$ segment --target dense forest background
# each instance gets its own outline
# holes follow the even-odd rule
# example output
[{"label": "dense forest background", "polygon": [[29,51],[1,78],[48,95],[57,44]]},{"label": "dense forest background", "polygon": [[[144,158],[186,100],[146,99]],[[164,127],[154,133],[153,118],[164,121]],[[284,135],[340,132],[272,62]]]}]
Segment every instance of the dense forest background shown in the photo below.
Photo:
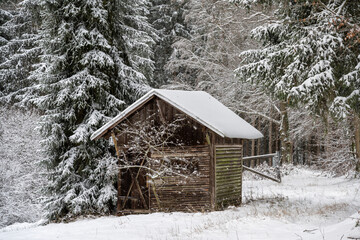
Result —
[{"label": "dense forest background", "polygon": [[[34,221],[44,215],[49,220],[61,220],[87,214],[112,214],[116,201],[116,188],[117,160],[112,146],[106,140],[90,141],[91,134],[151,88],[202,90],[211,94],[262,132],[265,138],[245,142],[244,156],[257,155],[281,151],[281,164],[304,164],[325,170],[334,175],[347,174],[355,177],[360,170],[360,5],[359,1],[336,0],[289,1],[273,0],[29,0],[0,0],[0,227],[21,221]],[[252,167],[262,162],[251,162]]]}]

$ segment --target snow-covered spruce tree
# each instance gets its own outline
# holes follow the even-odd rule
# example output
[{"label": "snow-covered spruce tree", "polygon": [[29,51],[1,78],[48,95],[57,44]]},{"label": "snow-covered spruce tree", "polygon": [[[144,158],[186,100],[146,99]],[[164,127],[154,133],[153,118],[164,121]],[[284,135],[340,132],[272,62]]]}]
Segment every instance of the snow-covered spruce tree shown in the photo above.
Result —
[{"label": "snow-covered spruce tree", "polygon": [[152,76],[153,68],[151,45],[153,40],[149,33],[152,29],[147,22],[147,1],[103,0],[90,1],[86,0],[46,0],[43,5],[41,34],[42,38],[39,44],[45,53],[41,56],[41,63],[30,77],[39,81],[32,89],[30,102],[43,112],[40,130],[44,138],[43,143],[46,150],[50,184],[47,189],[49,196],[46,206],[49,220],[58,220],[85,214],[109,214],[116,202],[116,187],[117,161],[109,154],[108,143],[104,141],[90,141],[90,135],[133,100],[147,88],[146,81]]},{"label": "snow-covered spruce tree", "polygon": [[358,30],[358,24],[360,16],[360,2],[356,1],[337,0],[287,1],[278,0],[266,1],[252,1],[234,0],[245,7],[252,3],[265,4],[279,4],[276,12],[277,20],[257,28],[252,31],[253,38],[263,43],[263,48],[256,50],[245,51],[241,55],[242,60],[241,65],[237,70],[238,78],[244,82],[250,82],[267,89],[272,96],[282,100],[285,110],[287,103],[294,104],[300,102],[314,113],[324,117],[328,116],[329,110],[336,115],[344,117],[346,113],[355,114],[356,119],[359,115],[359,85],[359,42],[353,40],[350,45],[348,38],[353,37]]},{"label": "snow-covered spruce tree", "polygon": [[[4,29],[5,24],[10,21],[14,18],[12,11],[7,8],[11,7],[8,5],[12,2],[8,1],[6,1],[1,5],[0,10],[0,63],[6,61],[6,57],[8,53],[6,46],[11,38],[10,34]],[[3,86],[2,88],[0,84],[0,91],[1,93]]]},{"label": "snow-covered spruce tree", "polygon": [[272,18],[272,9],[264,13],[257,9],[253,9],[249,12],[234,6],[227,0],[216,1],[202,0],[190,0],[185,7],[184,16],[186,26],[191,29],[189,37],[179,37],[173,45],[174,49],[173,53],[166,65],[166,69],[170,74],[171,85],[168,87],[201,90],[209,92],[227,106],[255,125],[263,133],[269,132],[270,137],[255,141],[246,141],[244,154],[250,155],[263,154],[276,151],[275,147],[275,125],[273,130],[268,126],[273,123],[279,125],[278,102],[271,99],[262,91],[247,83],[240,83],[233,74],[240,60],[239,55],[242,51],[258,47],[258,43],[250,38],[249,32],[257,26]]},{"label": "snow-covered spruce tree", "polygon": [[189,29],[185,23],[184,14],[186,6],[189,0],[151,0],[152,4],[149,14],[149,21],[157,31],[158,37],[156,43],[154,46],[154,60],[155,64],[154,79],[151,83],[152,86],[157,87],[168,83],[171,78],[171,74],[165,70],[165,66],[174,50],[173,44],[180,38],[189,38]]},{"label": "snow-covered spruce tree", "polygon": [[5,45],[0,47],[1,56],[0,63],[0,102],[11,104],[16,100],[20,101],[19,94],[23,89],[32,85],[32,83],[28,77],[33,65],[37,60],[40,53],[40,48],[35,44],[39,37],[37,30],[39,22],[39,0],[24,0],[15,5],[15,2],[13,3],[12,18],[0,27],[0,31],[6,34],[8,39]]}]

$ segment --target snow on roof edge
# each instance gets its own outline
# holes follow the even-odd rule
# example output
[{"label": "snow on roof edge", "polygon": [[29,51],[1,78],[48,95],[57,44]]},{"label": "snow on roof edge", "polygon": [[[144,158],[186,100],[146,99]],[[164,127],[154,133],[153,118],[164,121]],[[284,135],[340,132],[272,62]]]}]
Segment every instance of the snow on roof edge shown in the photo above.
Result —
[{"label": "snow on roof edge", "polygon": [[[204,126],[213,131],[222,137],[234,138],[251,139],[256,139],[264,137],[263,134],[254,127],[232,111],[227,107],[215,98],[208,93],[204,91],[194,91],[174,90],[156,89],[156,96],[161,97],[160,96],[164,97],[162,99],[180,110],[197,121]],[[181,100],[177,103],[176,95],[180,93],[171,93],[171,91],[178,92],[184,92],[184,97],[191,97],[185,94],[186,93],[196,94],[198,97],[200,93],[201,99],[207,98],[209,103],[215,104],[214,106],[219,107],[223,109],[222,111],[229,112],[235,116],[236,120],[234,118],[233,120],[241,122],[243,128],[243,123],[252,132],[249,136],[249,132],[245,133],[245,131],[241,134],[232,134],[235,133],[231,130],[232,133],[229,133],[228,129],[225,128],[212,120],[211,117],[207,119],[208,117],[204,115],[201,111],[197,113],[198,109],[194,112],[194,109],[190,106],[186,107],[187,103]],[[210,111],[216,111],[214,108]],[[203,101],[204,106],[207,105]],[[219,109],[216,110],[219,111]]]},{"label": "snow on roof edge", "polygon": [[[197,116],[193,113],[188,110],[170,99],[163,94],[161,94],[161,90],[153,89],[147,93],[136,101],[123,111],[103,126],[97,130],[91,135],[90,139],[92,140],[97,139],[103,136],[109,128],[116,124],[120,121],[135,109],[142,104],[146,102],[146,100],[150,100],[151,97],[155,95],[156,96],[172,105],[191,117],[203,125],[216,133],[222,137],[228,137],[224,132]],[[253,128],[260,134],[259,136],[250,138],[248,137],[236,137],[238,138],[251,139],[255,139],[263,137],[263,134],[255,128],[249,124]],[[213,97],[210,94],[206,93],[211,97]],[[244,121],[241,117],[237,116],[240,118]],[[232,138],[237,138],[235,137],[229,137]],[[217,101],[219,100],[214,99]],[[201,92],[203,91],[198,91]]]},{"label": "snow on roof edge", "polygon": [[216,128],[210,125],[190,112],[183,108],[179,105],[164,96],[155,89],[153,89],[136,101],[118,115],[112,119],[107,123],[99,129],[94,132],[89,139],[93,140],[98,138],[102,136],[107,130],[109,128],[114,124],[115,124],[119,121],[134,109],[137,107],[147,99],[155,95],[174,106],[193,118],[200,123],[212,130],[218,134],[222,137],[225,137],[224,133]]},{"label": "snow on roof edge", "polygon": [[207,123],[207,122],[196,116],[191,112],[184,108],[180,105],[168,98],[163,95],[155,90],[155,95],[162,99],[163,100],[171,104],[172,105],[185,113],[200,123],[205,126],[212,130],[216,133],[222,137],[225,137],[225,135],[222,131]]},{"label": "snow on roof edge", "polygon": [[123,111],[116,116],[107,123],[97,130],[91,135],[90,140],[98,139],[100,137],[106,132],[108,128],[115,124],[128,114],[130,112],[138,106],[148,98],[152,96],[150,95],[154,95],[154,93],[155,89],[153,89],[147,93],[132,104]]}]

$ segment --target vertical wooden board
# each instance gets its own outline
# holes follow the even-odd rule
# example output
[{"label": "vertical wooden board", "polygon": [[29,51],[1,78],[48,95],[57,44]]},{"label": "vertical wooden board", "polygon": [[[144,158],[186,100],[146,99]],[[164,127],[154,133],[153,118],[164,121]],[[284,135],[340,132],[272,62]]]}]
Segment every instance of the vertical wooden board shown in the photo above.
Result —
[{"label": "vertical wooden board", "polygon": [[211,161],[211,173],[210,177],[211,185],[211,198],[212,196],[211,203],[212,209],[215,210],[216,208],[216,190],[215,192],[216,184],[215,178],[216,176],[215,169],[216,161],[215,144],[216,138],[218,135],[213,132],[211,134],[211,152],[212,156]]}]

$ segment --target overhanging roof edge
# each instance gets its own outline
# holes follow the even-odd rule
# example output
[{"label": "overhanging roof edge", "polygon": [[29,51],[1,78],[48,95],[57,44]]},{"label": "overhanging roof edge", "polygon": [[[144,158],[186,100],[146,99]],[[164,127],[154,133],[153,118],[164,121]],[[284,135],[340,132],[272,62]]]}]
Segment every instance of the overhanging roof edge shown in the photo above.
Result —
[{"label": "overhanging roof edge", "polygon": [[179,109],[203,125],[216,133],[222,137],[226,137],[223,132],[214,127],[194,114],[189,111],[185,108],[182,107],[159,93],[160,92],[155,91],[155,95],[157,96],[163,100],[167,102],[173,106]]},{"label": "overhanging roof edge", "polygon": [[91,135],[90,140],[94,140],[98,139],[104,135],[107,131],[110,128],[115,127],[112,125],[117,125],[119,121],[120,121],[135,109],[152,96],[154,95],[155,90],[153,89],[143,96],[136,101],[123,111],[112,119],[107,123],[103,126],[97,130]]},{"label": "overhanging roof edge", "polygon": [[190,111],[187,108],[183,107],[175,101],[172,100],[161,93],[161,90],[157,91],[157,89],[152,89],[147,93],[132,104],[119,114],[93,133],[90,138],[91,140],[95,140],[100,138],[106,134],[109,130],[109,129],[113,128],[121,122],[125,118],[140,106],[151,100],[154,95],[158,97],[169,104],[183,112],[193,119],[222,137],[234,138],[257,139],[263,137],[263,134],[257,130],[257,129],[250,125],[253,128],[259,133],[260,133],[259,137],[250,137],[229,136],[225,135],[225,133],[203,119],[198,116],[197,114]]}]

